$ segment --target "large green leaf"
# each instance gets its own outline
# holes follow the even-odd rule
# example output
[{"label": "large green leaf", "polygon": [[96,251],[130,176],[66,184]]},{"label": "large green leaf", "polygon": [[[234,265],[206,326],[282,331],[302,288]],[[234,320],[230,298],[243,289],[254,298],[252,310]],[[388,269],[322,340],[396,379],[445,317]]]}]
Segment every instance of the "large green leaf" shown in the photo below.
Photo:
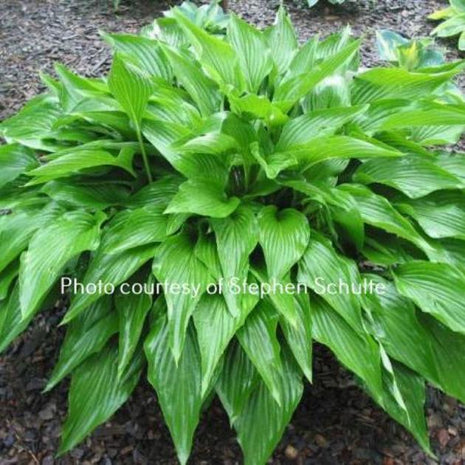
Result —
[{"label": "large green leaf", "polygon": [[186,19],[178,10],[174,10],[174,15],[176,19],[191,40],[200,63],[210,77],[221,86],[231,85],[239,90],[243,90],[244,80],[244,76],[240,67],[238,58],[236,52],[230,44],[223,40],[208,33]]},{"label": "large green leaf", "polygon": [[135,126],[138,139],[141,149],[144,165],[149,181],[151,181],[152,177],[147,155],[144,148],[141,133],[141,124],[144,113],[147,107],[148,100],[154,89],[154,85],[148,74],[136,67],[127,60],[122,59],[124,55],[115,54],[113,61],[108,83],[110,91],[123,108]]},{"label": "large green leaf", "polygon": [[430,238],[442,238],[455,237],[461,239],[465,239],[465,196],[460,192],[436,192],[424,198],[412,200],[402,200],[399,204],[399,208],[412,217],[417,221]]},{"label": "large green leaf", "polygon": [[[117,254],[106,254],[99,250],[94,255],[88,267],[82,282],[83,290],[80,286],[76,286],[77,293],[72,297],[70,307],[64,317],[62,324],[69,322],[82,312],[91,304],[99,299],[105,291],[104,287],[107,284],[117,287],[132,275],[146,263],[153,258],[156,252],[156,246],[152,244],[129,249]],[[74,286],[71,282],[71,287],[74,291]]]},{"label": "large green leaf", "polygon": [[279,73],[284,73],[288,68],[295,53],[297,52],[298,48],[296,33],[289,16],[285,9],[281,7],[276,15],[275,24],[266,31],[268,38],[268,46],[276,68]]},{"label": "large green leaf", "polygon": [[263,382],[260,382],[250,395],[233,425],[238,433],[238,439],[244,454],[244,465],[264,465],[280,440],[287,425],[302,396],[303,388],[300,371],[295,365],[291,356],[286,349],[283,353],[283,363],[276,373],[278,392],[283,404],[278,405]]},{"label": "large green leaf", "polygon": [[311,311],[312,309],[313,336],[315,340],[329,347],[335,354],[339,361],[361,378],[377,401],[382,404],[383,394],[381,364],[381,360],[379,348],[375,341],[366,333],[355,332],[340,316],[319,297],[315,297],[312,301]]},{"label": "large green leaf", "polygon": [[465,396],[465,374],[461,368],[463,355],[465,348],[465,336],[453,332],[433,318],[418,312],[412,302],[398,293],[393,283],[381,280],[385,287],[385,292],[377,294],[364,295],[364,304],[374,318],[376,338],[381,341],[391,357],[401,362],[449,394],[463,400]]},{"label": "large green leaf", "polygon": [[18,177],[25,172],[30,170],[38,165],[38,162],[33,152],[25,147],[15,144],[7,145],[0,146],[0,188],[4,186]]},{"label": "large green leaf", "polygon": [[105,232],[105,237],[102,246],[102,252],[110,254],[116,254],[132,248],[152,243],[161,242],[166,238],[168,215],[162,214],[164,208],[149,206],[130,210],[125,210],[115,215],[109,224]]},{"label": "large green leaf", "polygon": [[95,353],[99,353],[105,345],[110,337],[118,331],[118,319],[113,306],[111,297],[105,296],[90,306],[74,320],[71,321],[67,329],[65,338],[61,347],[59,357],[45,389],[47,391],[51,389],[83,362],[90,356]]},{"label": "large green leaf", "polygon": [[394,270],[396,286],[400,293],[414,301],[422,311],[429,313],[454,331],[465,333],[465,317],[463,295],[463,286],[465,275],[458,271],[453,267],[447,264],[420,261],[403,264]]},{"label": "large green leaf", "polygon": [[292,119],[284,125],[280,138],[276,146],[276,150],[283,151],[302,148],[301,146],[312,145],[314,139],[320,137],[333,135],[336,130],[351,120],[368,108],[362,105],[362,106],[334,108],[319,110],[314,111],[296,118]]},{"label": "large green leaf", "polygon": [[194,248],[195,244],[192,239],[187,233],[180,233],[179,235],[171,237],[161,244],[158,250],[153,263],[153,272],[157,280],[168,285],[164,292],[168,310],[169,344],[175,359],[178,360],[183,350],[184,341],[190,318],[197,304],[208,285],[214,281],[210,275],[206,266],[197,258]]},{"label": "large green leaf", "polygon": [[381,159],[371,160],[361,165],[356,172],[354,176],[354,180],[365,184],[378,183],[388,185],[401,191],[411,198],[418,198],[442,189],[451,189],[463,187],[463,182],[455,176],[436,165],[431,161],[422,157],[409,156],[393,160]]},{"label": "large green leaf", "polygon": [[[135,353],[140,341],[146,317],[152,306],[152,298],[150,294],[144,291],[143,286],[139,294],[140,286],[153,284],[152,279],[135,279],[122,288],[120,293],[114,297],[115,305],[117,312],[117,316],[119,332],[118,367],[118,375],[122,376],[125,370],[130,363]],[[137,288],[131,288],[131,285],[137,285]],[[138,273],[135,277],[142,278]]]},{"label": "large green leaf", "polygon": [[0,270],[2,270],[12,262],[27,246],[30,239],[34,233],[41,225],[38,219],[41,212],[38,210],[27,210],[25,211],[16,211],[8,215],[4,215],[0,216],[0,241],[1,245]]},{"label": "large green leaf", "polygon": [[172,76],[172,71],[168,62],[161,49],[159,42],[145,37],[140,37],[128,34],[103,34],[104,39],[108,41],[113,46],[115,50],[121,52],[132,59],[135,64],[152,76],[160,77],[169,81]]},{"label": "large green leaf", "polygon": [[280,325],[290,349],[302,371],[308,380],[312,383],[312,324],[310,304],[308,295],[304,294],[297,294],[295,298],[297,314],[297,321],[295,325],[290,324],[286,318],[280,318]]},{"label": "large green leaf", "polygon": [[105,218],[103,214],[92,215],[83,211],[77,211],[66,213],[36,232],[30,241],[28,250],[22,255],[19,276],[21,309],[23,316],[27,318],[38,310],[43,299],[53,284],[59,279],[66,265],[71,259],[88,250],[94,250],[98,247],[100,238],[100,227]]},{"label": "large green leaf", "polygon": [[407,98],[413,100],[420,99],[429,94],[444,83],[450,80],[455,74],[459,72],[459,69],[436,74],[430,73],[410,72],[400,68],[376,68],[365,72],[355,77],[352,86],[352,103],[357,104],[368,103],[383,99],[390,99]]},{"label": "large green leaf", "polygon": [[28,174],[34,178],[28,183],[31,185],[49,181],[78,173],[82,170],[104,166],[122,168],[134,176],[134,171],[132,167],[132,162],[133,152],[123,151],[116,157],[104,150],[78,150],[52,159],[45,164],[28,172]]},{"label": "large green leaf", "polygon": [[142,365],[142,357],[140,356],[134,359],[131,365],[119,380],[117,373],[117,361],[118,353],[115,346],[108,346],[102,353],[95,355],[90,358],[74,371],[70,387],[69,398],[68,416],[65,422],[59,450],[59,454],[63,454],[80,442],[98,426],[110,418],[114,413],[128,398],[137,384],[140,376]]},{"label": "large green leaf", "polygon": [[360,45],[359,41],[354,41],[333,55],[325,59],[318,65],[309,71],[291,78],[282,82],[277,88],[273,99],[280,108],[284,111],[289,110],[294,104],[307,95],[314,89],[317,84],[327,77],[333,74],[341,67],[345,66],[353,57]]},{"label": "large green leaf", "polygon": [[312,235],[310,242],[299,264],[298,282],[303,283],[318,294],[331,305],[336,312],[342,317],[345,322],[353,328],[357,333],[362,331],[362,325],[360,303],[357,297],[351,292],[335,292],[330,287],[334,287],[342,283],[349,286],[349,290],[353,282],[351,268],[355,265],[348,260],[338,255],[332,246],[329,241],[318,235]]},{"label": "large green leaf", "polygon": [[179,461],[183,465],[187,462],[192,445],[193,435],[198,423],[203,400],[201,391],[202,373],[200,354],[195,335],[192,327],[186,332],[184,349],[176,361],[170,348],[169,323],[166,316],[160,314],[145,342],[145,352],[148,363],[148,379],[155,389],[162,411],[175,445]]},{"label": "large green leaf", "polygon": [[25,319],[23,318],[19,301],[19,285],[16,283],[6,299],[0,301],[0,353],[4,351],[13,340],[26,329],[33,317],[32,315]]},{"label": "large green leaf", "polygon": [[251,92],[257,92],[263,80],[270,72],[272,68],[272,63],[270,55],[265,45],[265,41],[262,32],[253,27],[241,19],[236,15],[232,13],[228,26],[228,39],[237,52],[240,65],[244,72],[248,90]]},{"label": "large green leaf", "polygon": [[202,363],[202,394],[204,395],[210,387],[213,376],[221,357],[232,339],[239,328],[243,325],[245,320],[254,307],[258,299],[257,297],[249,294],[242,300],[241,313],[233,317],[229,311],[223,296],[217,294],[211,295],[205,294],[200,301],[195,310],[193,318],[197,334]]},{"label": "large green leaf", "polygon": [[[223,219],[213,219],[211,222],[216,238],[218,256],[221,266],[223,276],[227,284],[232,283],[232,280],[239,279],[240,282],[247,278],[249,263],[249,256],[256,247],[258,240],[258,224],[254,213],[252,209],[244,205],[240,207],[227,218]],[[230,286],[226,285],[223,292],[231,314],[236,316],[241,314],[241,302],[242,298],[241,294],[236,294],[230,291]]]},{"label": "large green leaf", "polygon": [[282,370],[282,363],[280,353],[280,345],[276,334],[278,320],[277,315],[266,301],[261,301],[247,319],[245,325],[238,331],[237,335],[243,348],[259,373],[274,399],[281,406],[283,401],[281,395],[278,372]]},{"label": "large green leaf", "polygon": [[221,186],[214,183],[201,180],[189,180],[181,185],[178,192],[165,211],[167,213],[190,213],[207,216],[215,218],[223,218],[228,216],[240,205],[240,200],[236,197],[228,197]]},{"label": "large green leaf", "polygon": [[184,54],[179,51],[164,45],[163,49],[169,60],[177,79],[188,92],[193,100],[198,106],[202,114],[207,116],[215,112],[219,109],[221,98],[217,91],[217,86],[214,81],[201,72],[201,70]]},{"label": "large green leaf", "polygon": [[262,209],[258,218],[260,230],[260,244],[263,250],[267,266],[268,274],[269,278],[278,280],[288,273],[293,265],[301,258],[307,247],[310,236],[310,228],[307,218],[301,213],[294,209],[289,209],[279,210],[274,206],[269,206]]},{"label": "large green leaf", "polygon": [[108,82],[109,88],[113,95],[123,108],[135,125],[139,127],[146,109],[149,97],[153,91],[154,87],[148,75],[136,67],[121,55],[116,54],[113,61],[111,71]]},{"label": "large green leaf", "polygon": [[427,252],[431,250],[431,246],[427,243],[414,227],[410,221],[406,218],[384,197],[373,192],[366,187],[353,184],[342,184],[340,189],[351,194],[357,205],[363,221],[368,224],[384,230],[407,240],[415,244]]},{"label": "large green leaf", "polygon": [[227,412],[232,426],[235,422],[259,382],[260,377],[254,366],[238,342],[233,341],[227,349],[215,388],[223,406]]}]

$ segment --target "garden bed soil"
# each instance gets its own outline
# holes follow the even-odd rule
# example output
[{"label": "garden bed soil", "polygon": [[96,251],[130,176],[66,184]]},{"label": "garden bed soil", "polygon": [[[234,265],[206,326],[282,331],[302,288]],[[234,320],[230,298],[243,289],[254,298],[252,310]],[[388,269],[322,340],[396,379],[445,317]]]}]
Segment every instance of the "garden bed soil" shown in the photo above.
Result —
[{"label": "garden bed soil", "polygon": [[[67,381],[46,395],[41,393],[55,361],[64,330],[57,327],[64,310],[57,308],[38,317],[24,335],[0,359],[0,464],[62,465],[119,464],[176,465],[175,453],[153,391],[146,381],[142,381],[128,402],[115,416],[69,454],[59,459],[55,458],[61,426],[66,414]],[[270,463],[306,465],[418,465],[429,464],[465,465],[465,407],[432,389],[428,391],[427,417],[436,459],[426,456],[407,432],[388,417],[352,382],[351,378],[322,347],[315,349],[315,382],[307,388],[302,401]],[[53,72],[53,62],[62,62],[77,72],[90,76],[102,74],[108,67],[110,53],[99,37],[98,30],[135,32],[169,6],[166,2],[133,0],[133,5],[123,3],[117,16],[112,10],[110,0],[2,0],[0,9],[0,120],[12,114],[42,89],[38,72]],[[362,51],[364,65],[372,65],[378,61],[374,46],[374,30],[388,28],[409,36],[427,36],[433,27],[425,17],[434,10],[446,6],[446,2],[438,0],[378,0],[375,7],[349,5],[335,8],[322,5],[310,10],[291,4],[290,11],[302,41],[318,31],[322,37],[350,23],[356,35],[364,34],[366,41]],[[197,431],[191,463],[199,465],[233,465],[242,463],[240,451],[223,410],[216,401],[204,415]],[[231,8],[249,21],[264,26],[272,22],[275,13],[272,5],[264,0],[230,1]],[[448,57],[457,58],[452,41]]]}]

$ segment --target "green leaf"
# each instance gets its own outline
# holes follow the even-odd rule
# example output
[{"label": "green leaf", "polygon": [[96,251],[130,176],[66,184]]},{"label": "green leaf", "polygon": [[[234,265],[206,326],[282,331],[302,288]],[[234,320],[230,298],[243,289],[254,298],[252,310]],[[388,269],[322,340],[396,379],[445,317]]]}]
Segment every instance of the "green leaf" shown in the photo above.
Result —
[{"label": "green leaf", "polygon": [[234,14],[231,14],[230,20],[228,24],[228,29],[227,38],[237,52],[239,63],[244,72],[248,91],[256,93],[264,79],[270,72],[272,68],[272,61],[269,52],[266,47],[263,33],[247,23]]},{"label": "green leaf", "polygon": [[223,406],[227,412],[231,425],[235,424],[237,419],[259,382],[259,376],[252,363],[238,342],[233,341],[229,346],[226,352],[219,376],[216,385],[216,392],[220,399]]},{"label": "green leaf", "polygon": [[279,74],[285,73],[292,59],[298,48],[296,33],[288,14],[284,8],[280,7],[276,16],[275,24],[266,31],[268,35],[268,46],[275,65]]},{"label": "green leaf", "polygon": [[117,254],[132,248],[164,241],[167,235],[166,231],[167,227],[168,216],[162,213],[163,207],[155,207],[147,206],[130,210],[123,210],[114,216],[106,228],[104,240],[102,244],[102,252],[108,254]]},{"label": "green leaf", "polygon": [[301,258],[307,247],[310,237],[310,228],[307,218],[301,213],[294,209],[285,209],[280,211],[274,206],[269,206],[262,209],[258,218],[260,230],[260,244],[263,250],[267,266],[269,279],[279,279],[288,273],[294,264]]},{"label": "green leaf", "polygon": [[28,174],[34,178],[28,183],[31,185],[42,183],[55,179],[71,175],[76,174],[82,170],[103,166],[117,167],[121,168],[135,176],[132,166],[132,155],[126,151],[122,151],[120,155],[116,157],[107,151],[99,150],[78,150],[52,159],[45,164],[28,172]]},{"label": "green leaf", "polygon": [[398,204],[398,208],[414,218],[430,238],[442,238],[455,237],[461,239],[465,239],[465,197],[462,193],[452,192],[437,192],[423,198],[412,200],[403,200]]},{"label": "green leaf", "polygon": [[34,233],[41,225],[38,219],[39,212],[36,209],[31,211],[16,211],[8,215],[4,215],[0,216],[0,240],[2,253],[0,257],[0,270],[4,270],[27,246],[31,237]]},{"label": "green leaf", "polygon": [[448,264],[434,263],[420,261],[403,264],[394,270],[394,276],[397,288],[400,293],[414,301],[422,311],[429,313],[454,331],[465,333],[465,315],[463,309],[463,290],[464,275]]},{"label": "green leaf", "polygon": [[193,315],[201,357],[202,371],[202,395],[206,394],[211,385],[215,370],[229,343],[254,307],[258,299],[256,296],[248,295],[242,300],[241,313],[237,316],[232,316],[229,311],[223,296],[217,294],[213,295],[204,294],[202,298],[197,306]]},{"label": "green leaf", "polygon": [[123,60],[122,55],[116,54],[113,61],[108,83],[110,91],[123,108],[135,126],[138,140],[141,149],[144,167],[150,183],[152,180],[152,175],[143,143],[141,133],[141,125],[144,114],[147,107],[148,100],[154,89],[153,83],[148,75],[144,72],[130,63]]},{"label": "green leaf", "polygon": [[198,59],[207,74],[222,87],[230,85],[242,91],[244,84],[244,77],[235,51],[231,45],[225,41],[208,33],[189,21],[181,14],[179,10],[174,10],[173,15],[190,39],[194,47]]},{"label": "green leaf", "polygon": [[354,331],[358,333],[362,331],[362,324],[360,304],[357,298],[353,293],[337,292],[326,292],[327,286],[333,286],[337,285],[341,282],[351,285],[353,281],[351,269],[355,264],[347,259],[339,256],[333,248],[329,241],[320,236],[312,234],[309,244],[299,264],[298,282],[303,283],[322,297],[342,318]]},{"label": "green leaf", "polygon": [[183,233],[169,238],[160,245],[153,263],[153,272],[158,281],[162,283],[167,283],[172,286],[179,286],[180,290],[166,288],[164,294],[166,300],[169,332],[169,344],[174,356],[175,360],[179,360],[183,351],[184,341],[190,318],[199,300],[209,284],[214,282],[205,266],[196,256],[192,239],[187,233]]},{"label": "green leaf", "polygon": [[0,353],[4,351],[13,340],[26,329],[33,317],[32,314],[28,319],[23,319],[19,299],[19,284],[16,282],[8,297],[0,302]]},{"label": "green leaf", "polygon": [[153,284],[153,280],[147,279],[129,282],[114,299],[117,313],[119,332],[118,367],[118,376],[122,376],[124,372],[129,365],[135,353],[140,341],[146,317],[152,306],[152,296],[145,292],[139,294],[129,287],[134,284],[147,285]]},{"label": "green leaf", "polygon": [[367,161],[358,168],[354,176],[354,181],[366,184],[379,183],[387,185],[399,190],[411,198],[419,198],[438,190],[445,189],[453,189],[463,187],[463,182],[453,175],[423,157],[415,157],[414,155],[393,160],[381,159]]},{"label": "green leaf", "polygon": [[162,78],[168,81],[172,79],[172,70],[163,53],[158,41],[143,37],[127,34],[107,34],[103,33],[103,38],[111,44],[116,51],[131,57],[131,59],[138,67],[142,69],[150,75]]},{"label": "green leaf", "polygon": [[278,319],[272,308],[266,301],[261,301],[247,319],[244,326],[236,333],[241,345],[256,368],[277,404],[284,406],[279,384],[279,377],[278,373],[282,370],[282,363],[280,355],[280,345],[276,334]]},{"label": "green leaf", "polygon": [[23,146],[15,144],[7,145],[0,146],[0,188],[19,177],[23,173],[30,170],[38,165],[38,162],[32,151]]},{"label": "green leaf", "polygon": [[64,424],[59,451],[60,455],[71,449],[80,442],[98,426],[110,418],[128,398],[137,384],[140,376],[142,362],[141,357],[136,358],[120,380],[117,375],[117,361],[118,353],[116,347],[108,346],[103,353],[98,354],[85,361],[73,374],[69,395],[68,415]]},{"label": "green leaf", "polygon": [[312,383],[312,324],[310,304],[307,294],[297,294],[295,298],[297,314],[297,323],[292,326],[286,318],[281,318],[279,323],[291,351],[295,359],[308,381]]},{"label": "green leaf", "polygon": [[238,433],[238,439],[244,454],[244,465],[264,465],[272,453],[282,436],[301,398],[303,391],[303,387],[300,370],[296,367],[289,352],[284,350],[282,367],[276,373],[278,394],[282,401],[282,405],[278,405],[263,382],[260,382],[248,399],[234,423],[234,427]]},{"label": "green leaf", "polygon": [[342,364],[359,376],[368,387],[370,391],[377,401],[382,403],[383,393],[381,370],[381,362],[379,348],[375,341],[366,333],[357,332],[350,326],[330,307],[319,297],[315,297],[312,301],[312,307],[313,337],[318,342],[328,346]]},{"label": "green leaf", "polygon": [[387,199],[370,191],[369,189],[362,186],[343,184],[339,188],[351,194],[357,205],[364,222],[368,224],[384,230],[392,234],[394,234],[411,242],[419,247],[427,253],[433,249],[415,229],[412,224],[395,209]]},{"label": "green leaf", "polygon": [[453,70],[448,72],[438,73],[428,73],[412,72],[399,68],[376,68],[360,74],[354,78],[351,91],[352,95],[352,104],[355,105],[374,102],[382,99],[399,99],[406,98],[410,100],[420,99],[430,94],[440,86],[451,79],[460,70]]},{"label": "green leaf", "polygon": [[67,213],[37,231],[31,239],[27,251],[22,255],[19,276],[21,310],[24,318],[26,319],[37,311],[42,301],[52,286],[61,276],[66,265],[70,260],[85,251],[94,250],[98,247],[100,238],[100,227],[106,216],[101,213],[94,216],[83,211],[67,212]]},{"label": "green leaf", "polygon": [[465,336],[453,332],[433,318],[416,310],[411,300],[400,295],[393,283],[377,278],[385,287],[385,293],[373,294],[364,296],[364,304],[369,310],[374,319],[376,326],[376,336],[383,344],[390,356],[404,364],[427,379],[432,383],[451,395],[463,400],[465,396],[465,375],[461,369],[465,342]]},{"label": "green leaf", "polygon": [[184,349],[176,361],[169,346],[169,323],[165,315],[160,315],[153,325],[145,343],[145,352],[148,363],[148,379],[156,391],[158,400],[175,445],[179,461],[183,465],[187,462],[192,446],[193,435],[197,426],[203,401],[201,390],[202,375],[200,353],[192,327],[186,332]]},{"label": "green leaf", "polygon": [[202,72],[192,61],[189,57],[179,51],[169,47],[163,44],[162,48],[169,60],[178,81],[187,91],[193,100],[197,105],[203,116],[208,116],[220,109],[221,97],[218,91],[216,83]]},{"label": "green leaf", "polygon": [[[415,438],[424,450],[432,454],[430,447],[427,427],[425,419],[425,402],[426,398],[425,387],[425,382],[423,378],[399,363],[393,363],[393,375],[395,382],[395,387],[392,381],[385,381],[385,394],[382,407],[387,411],[389,415],[395,419],[411,432]],[[398,392],[402,399],[402,406],[400,406],[393,393],[394,389]]]},{"label": "green leaf", "polygon": [[300,148],[307,145],[311,146],[316,138],[333,135],[337,129],[353,119],[358,115],[366,110],[367,106],[355,106],[357,107],[339,108],[334,108],[317,110],[290,120],[284,126],[280,138],[276,147],[276,151],[286,151],[294,149],[298,150]]},{"label": "green leaf", "polygon": [[111,297],[105,296],[90,306],[74,320],[69,324],[66,335],[60,350],[60,355],[44,391],[49,391],[65,377],[75,370],[79,365],[95,353],[99,353],[106,344],[110,337],[118,331],[118,320],[113,308]]},{"label": "green leaf", "polygon": [[201,180],[189,180],[181,185],[178,192],[166,209],[164,213],[189,213],[216,218],[225,218],[232,214],[239,205],[241,201],[236,197],[228,197],[220,185],[214,183]]},{"label": "green leaf", "polygon": [[345,66],[353,57],[360,45],[360,41],[354,41],[333,55],[325,59],[318,65],[311,70],[299,75],[293,77],[280,83],[277,88],[273,100],[282,110],[287,112],[291,107],[301,99],[310,93],[315,87],[319,83],[324,79],[334,73],[341,67]]},{"label": "green leaf", "polygon": [[[84,293],[78,286],[77,293],[72,297],[70,307],[64,317],[61,324],[68,323],[83,311],[91,304],[99,299],[103,295],[98,290],[98,283],[106,284],[110,284],[116,287],[122,283],[132,275],[147,262],[153,258],[157,247],[152,244],[129,249],[117,254],[104,254],[101,250],[97,250],[90,263],[81,284],[84,286]],[[85,292],[89,283],[93,288],[92,284],[96,286],[96,292]]]},{"label": "green leaf", "polygon": [[[216,236],[217,250],[219,261],[221,265],[222,275],[228,284],[237,277],[241,282],[247,278],[249,265],[249,256],[255,248],[258,242],[258,225],[257,220],[253,211],[249,206],[241,206],[227,218],[223,219],[212,219],[211,224]],[[230,286],[226,286],[223,291],[229,310],[233,316],[237,316],[241,314],[241,307],[242,295],[230,292]]]},{"label": "green leaf", "polygon": [[111,71],[108,82],[109,88],[111,92],[135,125],[139,128],[147,106],[148,100],[153,91],[154,87],[148,75],[123,58],[123,55],[116,54],[113,60]]},{"label": "green leaf", "polygon": [[67,206],[88,208],[94,210],[102,210],[111,206],[120,205],[124,204],[129,194],[128,189],[124,186],[116,183],[112,184],[104,184],[88,182],[74,182],[68,179],[66,182],[55,180],[47,183],[42,187],[41,191],[48,195],[50,198],[59,203]]}]

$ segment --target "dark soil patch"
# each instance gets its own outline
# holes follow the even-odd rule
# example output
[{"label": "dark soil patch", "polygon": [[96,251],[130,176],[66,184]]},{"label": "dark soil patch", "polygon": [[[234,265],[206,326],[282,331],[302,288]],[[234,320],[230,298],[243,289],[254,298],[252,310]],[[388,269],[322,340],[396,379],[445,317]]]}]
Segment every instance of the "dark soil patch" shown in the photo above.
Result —
[{"label": "dark soil patch", "polygon": [[[63,330],[56,327],[61,316],[59,311],[39,316],[26,333],[0,360],[0,464],[48,465],[133,464],[176,465],[174,450],[152,389],[143,381],[129,401],[114,417],[71,453],[60,459],[55,459],[61,424],[66,414],[66,382],[47,395],[40,394],[57,356]],[[465,465],[465,409],[452,400],[430,389],[427,412],[433,446],[439,461],[426,457],[405,430],[387,417],[367,396],[352,383],[350,377],[325,350],[317,348],[315,358],[315,384],[308,388],[287,432],[270,463],[306,465],[420,465],[429,464]],[[109,0],[2,0],[0,7],[0,119],[10,115],[41,90],[38,72],[53,72],[53,62],[59,61],[87,76],[101,74],[108,66],[109,50],[100,40],[98,30],[135,32],[168,6],[168,2],[138,1],[133,7],[123,3],[119,14],[115,16]],[[349,23],[356,34],[366,34],[363,57],[366,66],[377,62],[374,46],[374,30],[388,27],[409,36],[427,36],[433,26],[425,20],[428,13],[446,5],[444,0],[379,0],[373,10],[366,5],[331,8],[322,5],[311,11],[291,4],[290,11],[302,40],[318,32],[323,36]],[[234,465],[243,462],[225,413],[216,401],[204,415],[198,430],[191,463],[201,465]],[[264,25],[273,22],[274,11],[265,0],[230,1],[232,9],[254,23]],[[449,57],[457,57],[455,50],[450,50]]]}]

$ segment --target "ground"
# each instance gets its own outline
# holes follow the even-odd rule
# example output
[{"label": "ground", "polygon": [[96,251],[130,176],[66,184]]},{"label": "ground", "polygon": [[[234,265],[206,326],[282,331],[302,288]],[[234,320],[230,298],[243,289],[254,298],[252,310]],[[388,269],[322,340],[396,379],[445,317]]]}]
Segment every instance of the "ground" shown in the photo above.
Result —
[{"label": "ground", "polygon": [[[175,454],[152,389],[146,382],[142,382],[129,401],[114,417],[71,453],[59,459],[55,458],[61,423],[66,415],[67,382],[47,394],[40,394],[57,356],[63,329],[56,329],[63,310],[58,310],[38,317],[28,331],[0,360],[0,465],[17,464],[61,465],[118,464],[176,465]],[[433,449],[438,459],[428,458],[404,429],[391,420],[353,383],[348,375],[323,348],[315,349],[315,382],[308,388],[270,464],[325,465],[413,465],[432,464],[465,465],[465,407],[429,388],[427,414]],[[109,51],[99,38],[98,30],[135,32],[168,6],[166,2],[135,0],[123,4],[117,16],[112,10],[110,0],[2,0],[0,7],[0,119],[11,115],[28,99],[42,90],[38,72],[53,72],[53,63],[58,61],[85,75],[99,75],[108,68]],[[425,18],[431,11],[445,6],[446,0],[378,0],[372,9],[368,5],[331,8],[323,6],[310,10],[291,4],[290,11],[302,40],[318,32],[323,36],[349,23],[357,35],[364,34],[366,42],[363,51],[364,65],[377,62],[374,44],[374,30],[388,28],[409,36],[427,36],[433,27]],[[217,402],[204,415],[197,432],[191,463],[199,465],[241,464],[241,456],[225,414]],[[273,5],[263,0],[231,1],[230,7],[248,20],[262,26],[272,22],[274,15]],[[457,58],[453,42],[447,42],[449,57]]]}]

